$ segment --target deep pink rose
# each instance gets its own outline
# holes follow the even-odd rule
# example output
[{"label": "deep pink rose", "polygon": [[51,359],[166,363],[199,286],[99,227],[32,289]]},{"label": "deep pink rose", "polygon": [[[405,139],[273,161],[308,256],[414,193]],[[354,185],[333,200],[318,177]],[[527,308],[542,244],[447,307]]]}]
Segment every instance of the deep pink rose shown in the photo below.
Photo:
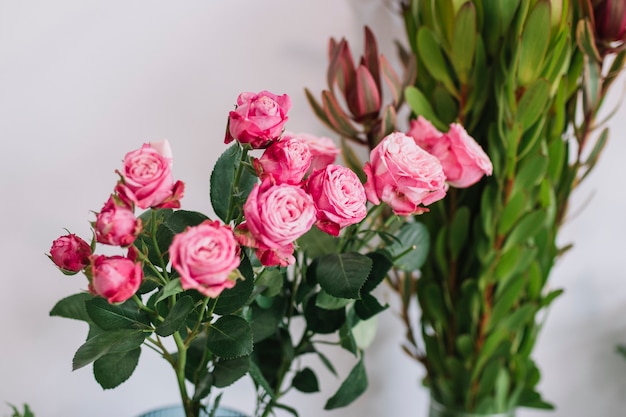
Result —
[{"label": "deep pink rose", "polygon": [[179,272],[181,279],[181,285],[183,289],[194,289],[208,297],[216,298],[225,289],[235,287],[236,279],[232,272],[237,269],[240,263],[240,249],[231,228],[216,221],[207,220],[199,225],[187,228],[184,232],[175,235],[169,250],[172,266]]},{"label": "deep pink rose", "polygon": [[[266,179],[260,184],[255,185],[243,207],[244,216],[247,221],[238,227],[238,239],[241,244],[257,249],[257,255],[260,260],[269,259],[264,265],[279,265],[284,266],[294,263],[296,259],[292,256],[293,248],[293,242],[308,231],[316,221],[315,207],[311,197],[304,190],[299,187],[287,184],[275,184],[270,179]],[[268,250],[274,252],[273,256],[263,253]]]},{"label": "deep pink rose", "polygon": [[442,165],[448,184],[457,188],[466,188],[478,182],[483,175],[491,175],[493,170],[491,161],[488,156],[480,146],[465,130],[460,124],[451,124],[448,133],[440,133],[431,123],[420,116],[417,120],[413,120],[408,135],[414,138],[418,145],[439,159]]},{"label": "deep pink rose", "polygon": [[370,153],[370,161],[366,163],[364,168],[367,178],[365,189],[368,200],[374,204],[387,203],[397,215],[420,214],[428,210],[424,207],[444,197],[446,193],[445,177],[440,161],[418,146],[412,138],[400,132],[395,132],[385,137]]},{"label": "deep pink rose", "polygon": [[90,246],[87,242],[74,234],[70,234],[60,237],[53,241],[50,251],[50,259],[62,270],[67,273],[77,273],[86,267],[89,263],[89,258],[92,253]]},{"label": "deep pink rose", "polygon": [[265,148],[273,141],[279,138],[282,133],[284,125],[288,119],[287,114],[291,106],[291,98],[286,94],[279,96],[266,91],[262,91],[257,94],[249,92],[242,93],[238,96],[236,109],[230,112],[228,126],[224,143],[229,143],[235,139],[241,143],[248,144],[253,148],[258,149]]},{"label": "deep pink rose", "polygon": [[360,222],[367,214],[366,204],[367,200],[364,188],[356,174],[348,168],[337,165],[329,165],[325,168],[312,173],[307,182],[307,191],[312,196],[317,212],[317,227],[323,231],[334,236],[338,236],[340,229],[349,225]]},{"label": "deep pink rose", "polygon": [[124,247],[132,244],[141,230],[141,220],[136,218],[131,208],[113,196],[111,196],[97,215],[94,227],[97,241],[100,243]]},{"label": "deep pink rose", "polygon": [[139,149],[127,153],[124,159],[124,168],[120,174],[123,179],[117,186],[116,190],[122,200],[131,201],[139,207],[145,209],[150,207],[169,208],[178,208],[184,191],[184,184],[180,181],[174,182],[171,170],[172,161],[170,148],[167,140],[157,143],[145,144]]},{"label": "deep pink rose", "polygon": [[296,185],[301,183],[311,163],[311,154],[308,146],[304,140],[298,137],[283,137],[283,138],[270,144],[259,159],[255,159],[254,164],[258,177],[263,179],[270,175],[274,178],[275,182],[279,184],[283,183]]},{"label": "deep pink rose", "polygon": [[91,292],[102,297],[107,299],[109,303],[117,303],[126,301],[134,295],[139,288],[143,278],[143,273],[141,264],[122,256],[113,256],[109,257],[102,255],[91,257],[91,267],[92,279],[89,288]]},{"label": "deep pink rose", "polygon": [[322,169],[335,162],[336,158],[340,153],[340,149],[337,147],[332,139],[327,137],[318,137],[305,133],[295,134],[286,132],[283,137],[292,136],[297,136],[305,140],[309,147],[312,158],[311,164],[309,169],[309,173],[319,169]]}]

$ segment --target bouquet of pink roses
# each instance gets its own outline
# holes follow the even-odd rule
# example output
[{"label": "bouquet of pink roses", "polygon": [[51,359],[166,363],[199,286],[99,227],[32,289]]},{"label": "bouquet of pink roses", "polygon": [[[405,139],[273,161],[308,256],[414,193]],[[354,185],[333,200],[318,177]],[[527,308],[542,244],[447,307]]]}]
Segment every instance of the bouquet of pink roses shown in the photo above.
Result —
[{"label": "bouquet of pink roses", "polygon": [[[319,343],[338,345],[354,354],[356,365],[324,407],[330,409],[348,405],[368,387],[362,352],[371,340],[375,315],[387,308],[371,294],[392,267],[406,265],[419,251],[421,225],[401,216],[422,213],[427,205],[446,196],[446,174],[439,160],[419,147],[413,139],[402,133],[392,133],[381,140],[363,169],[367,176],[364,186],[355,171],[333,162],[339,151],[329,139],[283,132],[291,99],[265,92],[241,94],[229,116],[225,143],[235,142],[218,158],[210,178],[210,196],[215,219],[202,213],[180,209],[185,185],[172,175],[172,155],[168,142],[148,143],[126,154],[114,190],[94,219],[91,243],[71,233],[54,240],[49,257],[66,274],[84,273],[88,289],[57,302],[50,315],[82,320],[90,325],[87,339],[73,357],[74,370],[92,363],[96,381],[105,389],[118,386],[133,374],[144,346],[162,356],[174,369],[186,417],[197,416],[205,407],[203,400],[247,374],[252,378],[258,391],[256,415],[270,415],[277,407],[296,415],[298,411],[281,400],[291,387],[303,392],[319,391],[316,373],[296,359],[305,354],[317,355],[330,372],[336,373],[331,361],[318,348]],[[101,245],[116,247],[122,252],[116,255],[98,254]],[[315,339],[317,335],[336,335],[336,341]],[[388,206],[397,216],[380,215]],[[219,402],[219,395],[211,401],[215,407]]]}]

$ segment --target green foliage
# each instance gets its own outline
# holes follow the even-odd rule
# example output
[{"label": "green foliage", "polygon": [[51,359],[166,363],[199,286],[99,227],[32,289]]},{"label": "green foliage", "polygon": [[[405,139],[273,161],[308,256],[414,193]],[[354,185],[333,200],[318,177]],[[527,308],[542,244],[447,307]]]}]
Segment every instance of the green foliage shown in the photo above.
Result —
[{"label": "green foliage", "polygon": [[30,407],[26,404],[23,405],[23,411],[21,411],[15,406],[11,404],[8,405],[11,407],[13,413],[10,417],[35,417],[34,413],[31,411]]}]

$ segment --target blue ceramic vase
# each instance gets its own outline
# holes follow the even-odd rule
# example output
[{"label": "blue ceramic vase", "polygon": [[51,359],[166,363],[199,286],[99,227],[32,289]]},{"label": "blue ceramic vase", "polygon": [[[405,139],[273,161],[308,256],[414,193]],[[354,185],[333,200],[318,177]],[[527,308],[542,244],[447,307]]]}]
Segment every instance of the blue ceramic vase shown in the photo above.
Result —
[{"label": "blue ceramic vase", "polygon": [[[176,405],[177,406],[172,406],[159,408],[145,413],[138,417],[185,417],[184,409],[180,406]],[[238,411],[225,407],[218,407],[213,417],[247,417],[246,415]],[[208,417],[208,412],[201,415]]]}]

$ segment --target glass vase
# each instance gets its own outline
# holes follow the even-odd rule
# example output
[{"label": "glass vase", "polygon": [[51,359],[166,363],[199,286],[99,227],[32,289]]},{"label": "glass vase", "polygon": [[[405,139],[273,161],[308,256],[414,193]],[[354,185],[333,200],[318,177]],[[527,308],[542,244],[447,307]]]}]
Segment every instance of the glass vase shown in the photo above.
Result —
[{"label": "glass vase", "polygon": [[429,412],[428,416],[431,417],[515,417],[515,410],[510,410],[505,412],[493,413],[480,413],[468,412],[461,410],[453,409],[442,404],[431,398],[430,403]]},{"label": "glass vase", "polygon": [[[139,417],[185,417],[185,413],[182,406],[177,405],[175,406],[164,407],[152,410],[140,415]],[[217,409],[213,417],[249,417],[244,414],[238,411],[225,407],[220,406]],[[201,417],[208,417],[210,413],[206,412],[201,412]]]}]

